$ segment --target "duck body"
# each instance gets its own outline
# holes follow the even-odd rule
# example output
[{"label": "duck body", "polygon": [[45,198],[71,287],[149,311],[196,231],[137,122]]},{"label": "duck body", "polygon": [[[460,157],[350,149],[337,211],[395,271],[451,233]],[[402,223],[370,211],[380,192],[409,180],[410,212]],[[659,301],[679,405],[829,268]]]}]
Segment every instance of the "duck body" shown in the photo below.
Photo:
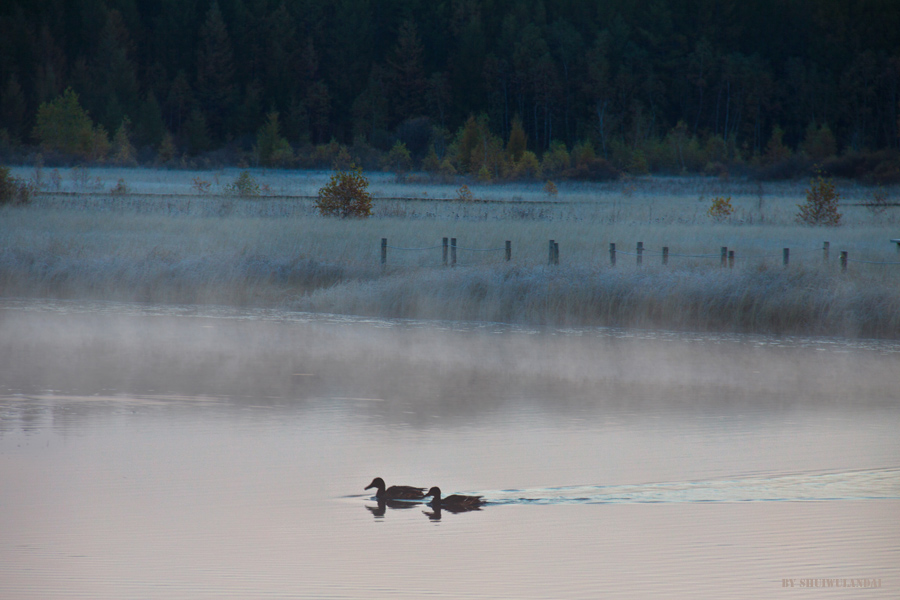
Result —
[{"label": "duck body", "polygon": [[424,488],[409,486],[391,486],[386,488],[384,480],[377,476],[365,489],[376,488],[376,497],[379,501],[402,500],[420,500],[425,497]]},{"label": "duck body", "polygon": [[440,487],[434,486],[425,494],[425,498],[431,496],[432,500],[429,504],[437,510],[443,509],[452,512],[462,512],[470,510],[477,510],[486,503],[481,496],[473,496],[454,494],[446,497],[442,497]]}]

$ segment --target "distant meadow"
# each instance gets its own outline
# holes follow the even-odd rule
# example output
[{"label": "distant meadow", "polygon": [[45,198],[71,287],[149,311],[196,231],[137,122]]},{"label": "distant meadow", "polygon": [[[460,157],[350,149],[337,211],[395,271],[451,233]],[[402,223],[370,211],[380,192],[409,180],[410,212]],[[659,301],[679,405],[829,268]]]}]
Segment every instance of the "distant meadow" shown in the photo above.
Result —
[{"label": "distant meadow", "polygon": [[[232,192],[241,170],[193,171],[104,168],[43,169],[13,168],[12,175],[33,183],[38,191],[29,206],[0,208],[0,294],[5,296],[278,307],[295,310],[402,318],[493,321],[555,327],[600,326],[900,338],[900,254],[891,239],[900,238],[900,189],[882,189],[888,204],[872,207],[874,188],[837,180],[842,218],[839,227],[810,227],[795,222],[809,181],[763,182],[705,177],[645,177],[602,183],[558,183],[554,194],[541,182],[480,185],[469,180],[437,181],[413,174],[399,180],[394,174],[367,173],[374,202],[370,219],[323,218],[316,213],[315,196],[331,175],[326,171],[249,170],[260,192],[245,198]],[[714,198],[729,198],[733,213],[717,220],[707,214]],[[444,265],[442,239],[456,239],[456,266]],[[549,240],[559,245],[559,264],[549,264]],[[734,252],[733,263],[722,266],[721,247]],[[616,244],[616,265],[611,266],[610,243]],[[644,245],[640,266],[636,255],[638,241]],[[510,261],[505,258],[505,242],[512,244]],[[386,258],[382,265],[382,239],[387,239]],[[841,267],[841,252],[847,252],[846,271]],[[668,264],[663,265],[663,247],[668,247]],[[460,193],[464,182],[471,196]],[[783,248],[790,248],[785,266]]]}]

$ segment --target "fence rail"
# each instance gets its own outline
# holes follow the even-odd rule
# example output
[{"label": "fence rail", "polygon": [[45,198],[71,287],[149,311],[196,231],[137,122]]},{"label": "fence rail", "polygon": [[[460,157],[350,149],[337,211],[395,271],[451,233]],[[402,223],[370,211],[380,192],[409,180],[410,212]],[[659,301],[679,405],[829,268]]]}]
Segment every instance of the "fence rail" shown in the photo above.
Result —
[{"label": "fence rail", "polygon": [[[794,257],[807,255],[821,251],[823,263],[828,263],[830,258],[830,242],[825,241],[821,248],[793,250],[787,247],[779,253],[737,255],[735,251],[723,245],[718,254],[693,254],[673,253],[668,246],[663,246],[659,255],[646,252],[642,241],[636,243],[635,253],[617,249],[616,243],[609,243],[610,267],[616,267],[618,255],[632,256],[636,258],[636,265],[642,267],[644,256],[661,256],[662,265],[667,266],[670,258],[709,259],[719,259],[722,267],[734,268],[736,259],[744,260],[774,258],[780,256],[784,267],[789,267],[792,253]],[[508,239],[503,247],[476,248],[459,246],[456,238],[443,237],[440,245],[419,247],[389,246],[387,238],[381,238],[381,265],[387,265],[387,250],[408,251],[428,251],[440,248],[442,252],[441,260],[443,265],[453,267],[457,266],[457,251],[463,251],[484,253],[505,251],[504,261],[512,261],[512,243]],[[842,271],[846,272],[849,263],[889,266],[900,266],[900,261],[878,261],[850,259],[848,250],[841,250],[839,261]],[[560,265],[559,243],[552,239],[548,242],[548,265]],[[900,240],[890,240],[897,243],[900,247]]]}]

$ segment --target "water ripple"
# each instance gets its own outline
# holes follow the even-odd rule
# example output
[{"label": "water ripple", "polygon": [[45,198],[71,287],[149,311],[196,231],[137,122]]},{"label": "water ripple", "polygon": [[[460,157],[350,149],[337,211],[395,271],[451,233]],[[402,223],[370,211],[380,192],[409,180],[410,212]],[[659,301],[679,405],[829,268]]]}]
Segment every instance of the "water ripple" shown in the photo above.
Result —
[{"label": "water ripple", "polygon": [[883,499],[900,499],[900,467],[886,469],[862,470],[837,473],[801,474],[688,482],[677,482],[628,485],[596,485],[486,491],[477,491],[491,504],[503,505],[516,504],[554,505],[563,504],[618,504],[663,503],[743,502],[808,501]]}]

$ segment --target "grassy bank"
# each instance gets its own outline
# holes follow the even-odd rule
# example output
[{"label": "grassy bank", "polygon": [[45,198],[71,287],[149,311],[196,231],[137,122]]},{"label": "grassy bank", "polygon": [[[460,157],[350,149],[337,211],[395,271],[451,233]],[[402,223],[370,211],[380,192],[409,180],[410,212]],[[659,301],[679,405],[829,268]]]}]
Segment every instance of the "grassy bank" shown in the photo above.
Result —
[{"label": "grassy bank", "polygon": [[[708,330],[796,333],[900,338],[900,264],[900,256],[889,240],[900,236],[894,208],[877,215],[862,206],[843,206],[845,225],[829,229],[798,226],[792,218],[803,199],[802,184],[759,195],[754,183],[674,179],[667,194],[665,180],[561,188],[558,196],[548,197],[538,185],[472,187],[489,202],[448,201],[444,187],[375,179],[375,216],[363,221],[319,218],[305,194],[244,199],[214,194],[160,193],[164,173],[135,171],[132,193],[115,196],[95,190],[41,195],[30,207],[0,210],[0,287],[3,295],[279,306],[304,310],[401,317],[484,320],[551,325],[610,325]],[[706,217],[710,189],[731,196],[736,214],[722,223]],[[441,238],[456,237],[460,247],[456,269],[441,266]],[[722,245],[736,251],[734,268],[721,268],[718,255]],[[560,266],[547,266],[549,239],[560,245]],[[294,188],[281,173],[286,192],[313,185],[300,175]],[[390,240],[386,266],[380,264],[380,239]],[[851,258],[847,272],[841,272],[837,257],[843,249]],[[508,239],[512,244],[512,261],[505,261],[503,251],[475,251],[502,248]],[[618,247],[617,266],[610,268],[609,243]],[[642,267],[634,254],[639,240],[645,247]],[[830,241],[830,261],[823,262],[822,242]],[[791,248],[790,265],[782,265],[782,248]],[[865,198],[866,188],[854,188],[847,196]],[[669,247],[669,265],[662,266],[661,247]],[[160,179],[150,186],[139,179]]]}]

